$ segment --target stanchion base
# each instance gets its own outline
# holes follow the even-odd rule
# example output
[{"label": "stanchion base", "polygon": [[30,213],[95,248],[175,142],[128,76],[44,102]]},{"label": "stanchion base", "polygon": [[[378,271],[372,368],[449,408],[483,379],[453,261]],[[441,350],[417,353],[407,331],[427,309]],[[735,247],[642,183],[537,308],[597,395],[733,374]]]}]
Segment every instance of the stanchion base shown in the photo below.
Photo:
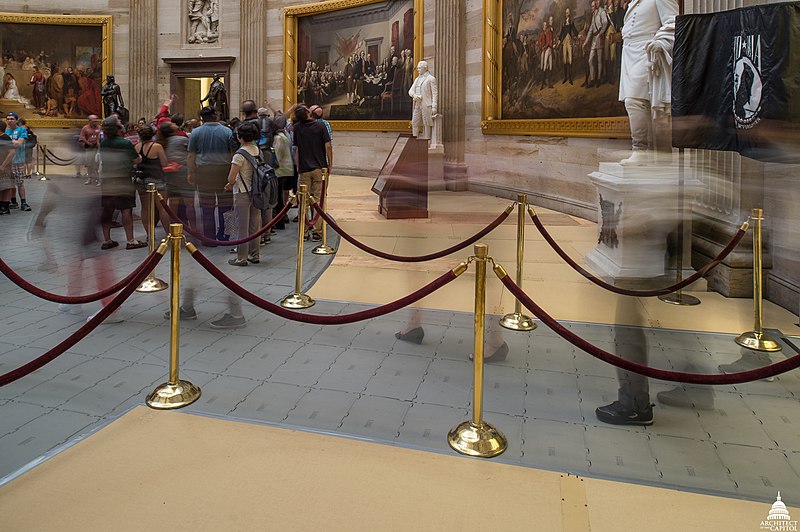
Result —
[{"label": "stanchion base", "polygon": [[42,176],[37,180],[42,181],[48,181],[51,179],[46,176],[47,175],[42,174]]},{"label": "stanchion base", "polygon": [[504,328],[516,331],[530,331],[536,329],[537,326],[534,322],[532,318],[520,313],[511,313],[502,317],[499,323]]},{"label": "stanchion base", "polygon": [[698,305],[702,302],[694,296],[686,294],[680,293],[673,293],[665,295],[661,296],[658,296],[658,299],[666,303],[683,306],[693,306]]},{"label": "stanchion base", "polygon": [[739,345],[752,350],[767,352],[777,352],[782,350],[782,346],[773,338],[767,334],[762,332],[749,331],[741,334],[735,340]]},{"label": "stanchion base", "polygon": [[483,422],[479,425],[475,425],[471,420],[462,423],[454,427],[448,434],[448,442],[451,448],[460,453],[471,456],[488,458],[496,456],[504,452],[507,448],[507,439],[504,434],[487,422]]},{"label": "stanchion base", "polygon": [[134,291],[144,293],[150,293],[162,291],[168,289],[168,283],[155,277],[151,277],[144,280],[140,286]]},{"label": "stanchion base", "polygon": [[280,303],[282,307],[290,309],[303,309],[312,307],[316,301],[306,294],[302,293],[294,293],[285,297]]},{"label": "stanchion base", "polygon": [[201,389],[188,381],[180,380],[175,385],[168,382],[160,385],[152,392],[148,396],[145,403],[150,407],[156,409],[177,409],[188,405],[194,402],[201,396]]},{"label": "stanchion base", "polygon": [[336,249],[331,247],[326,244],[323,244],[316,247],[312,250],[312,253],[318,255],[331,255],[336,253]]}]

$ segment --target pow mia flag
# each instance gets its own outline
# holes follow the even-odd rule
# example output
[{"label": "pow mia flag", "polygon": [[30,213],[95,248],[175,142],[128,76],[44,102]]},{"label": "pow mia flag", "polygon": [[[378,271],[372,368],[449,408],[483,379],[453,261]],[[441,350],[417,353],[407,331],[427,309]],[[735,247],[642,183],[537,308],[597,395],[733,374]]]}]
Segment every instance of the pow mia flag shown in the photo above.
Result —
[{"label": "pow mia flag", "polygon": [[786,162],[800,162],[800,30],[800,2],[758,5],[719,13],[679,16],[676,20],[673,73],[672,113],[673,119],[673,147],[736,151],[748,157],[765,161]]}]

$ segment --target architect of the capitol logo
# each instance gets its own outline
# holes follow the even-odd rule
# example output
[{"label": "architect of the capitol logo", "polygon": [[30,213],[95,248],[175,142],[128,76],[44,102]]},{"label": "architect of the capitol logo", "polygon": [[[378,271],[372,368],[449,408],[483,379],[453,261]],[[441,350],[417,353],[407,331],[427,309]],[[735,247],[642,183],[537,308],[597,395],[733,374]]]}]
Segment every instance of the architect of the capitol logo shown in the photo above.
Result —
[{"label": "architect of the capitol logo", "polygon": [[767,516],[766,520],[762,521],[760,528],[766,530],[773,532],[798,532],[797,521],[792,521],[789,513],[785,505],[781,500],[780,492],[778,492],[776,501],[773,504]]}]

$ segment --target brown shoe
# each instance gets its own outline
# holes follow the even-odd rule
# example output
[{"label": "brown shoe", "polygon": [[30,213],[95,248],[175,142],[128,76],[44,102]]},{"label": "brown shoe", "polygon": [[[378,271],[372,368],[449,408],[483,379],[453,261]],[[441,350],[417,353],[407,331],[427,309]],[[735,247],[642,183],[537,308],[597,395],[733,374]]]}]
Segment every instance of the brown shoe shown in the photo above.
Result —
[{"label": "brown shoe", "polygon": [[127,242],[126,249],[128,250],[137,249],[145,247],[149,246],[148,245],[147,243],[139,240],[132,240]]}]

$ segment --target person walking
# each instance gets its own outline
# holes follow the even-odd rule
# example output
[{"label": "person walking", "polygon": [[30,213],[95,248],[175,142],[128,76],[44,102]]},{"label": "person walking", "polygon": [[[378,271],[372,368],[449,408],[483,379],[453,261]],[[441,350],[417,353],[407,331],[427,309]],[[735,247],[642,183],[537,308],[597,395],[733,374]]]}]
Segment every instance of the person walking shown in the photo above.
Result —
[{"label": "person walking", "polygon": [[[224,190],[233,192],[233,201],[235,216],[237,223],[237,239],[242,239],[258,231],[261,227],[261,210],[252,205],[251,196],[255,167],[251,161],[259,160],[260,154],[259,147],[253,143],[260,136],[257,126],[251,122],[244,122],[237,130],[238,141],[241,146],[233,156]],[[259,239],[253,239],[246,244],[239,245],[237,249],[237,258],[228,260],[229,265],[238,266],[248,266],[248,262],[255,264],[260,263],[259,244]]]},{"label": "person walking", "polygon": [[230,210],[232,205],[232,195],[224,189],[230,166],[230,158],[229,143],[231,131],[217,120],[216,110],[205,106],[200,112],[203,125],[193,130],[189,140],[187,161],[188,165],[188,182],[192,185],[196,185],[199,195],[204,235],[208,238],[222,240],[224,236],[224,225],[218,228],[216,223],[215,208],[219,210],[219,218],[223,218],[224,213]]},{"label": "person walking", "polygon": [[[298,106],[294,112],[297,122],[294,126],[294,141],[296,148],[296,162],[299,174],[299,185],[307,185],[307,191],[320,202],[321,196],[323,180],[323,169],[327,169],[329,175],[332,169],[333,157],[330,137],[324,124],[320,121],[314,119],[305,106]],[[310,230],[310,238],[315,241],[321,241],[322,221],[319,217],[316,223]],[[306,216],[307,213],[298,213],[299,216]]]}]

